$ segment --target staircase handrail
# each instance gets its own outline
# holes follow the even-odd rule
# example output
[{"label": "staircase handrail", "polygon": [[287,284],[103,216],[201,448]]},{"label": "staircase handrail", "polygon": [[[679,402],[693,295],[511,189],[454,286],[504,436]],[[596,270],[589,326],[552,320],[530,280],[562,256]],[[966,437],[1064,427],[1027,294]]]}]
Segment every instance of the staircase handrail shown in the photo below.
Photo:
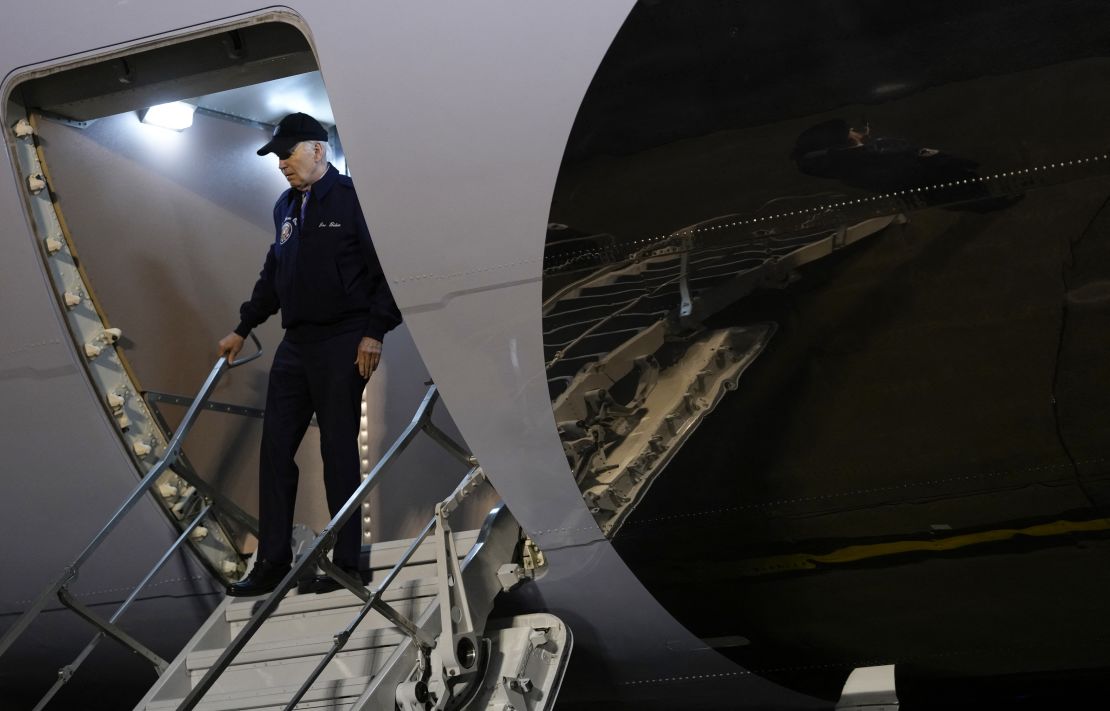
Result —
[{"label": "staircase handrail", "polygon": [[[326,556],[337,540],[337,532],[361,506],[380,476],[422,431],[461,461],[472,467],[460,488],[480,470],[474,457],[430,421],[438,395],[437,385],[429,382],[429,387],[409,424],[389,448],[340,510],[316,537],[305,553],[293,563],[289,572],[266,599],[256,605],[251,617],[202,677],[196,682],[182,701],[177,711],[189,711],[195,708],[267,619],[271,616],[285,596],[311,567],[318,566],[413,639],[416,644],[426,649],[434,648],[435,640],[412,621],[382,600],[378,592],[371,592],[335,566]],[[395,568],[385,581],[390,583],[399,571]],[[406,555],[410,557],[418,544],[414,544]],[[430,525],[421,536],[425,536],[435,527]]]},{"label": "staircase handrail", "polygon": [[[43,590],[32,604],[0,639],[0,657],[4,654],[26,630],[43,610],[51,598],[64,592],[68,585],[77,579],[81,567],[127,514],[150,489],[158,479],[176,460],[180,454],[183,441],[189,432],[215,386],[226,371],[253,361],[262,355],[263,349],[257,337],[252,333],[248,334],[258,350],[250,355],[230,361],[222,355],[213,366],[194,400],[167,445],[162,455],[100,530],[73,561],[65,567],[57,579]],[[92,622],[104,632],[108,630],[118,630],[112,622]],[[153,573],[166,561],[164,556],[152,572],[147,575],[140,584],[140,589],[149,581]],[[125,637],[117,639],[132,648],[135,652],[145,656],[145,648],[134,648]],[[64,593],[59,599],[66,605]],[[70,675],[74,669],[66,667]],[[199,522],[199,517],[190,528]]]},{"label": "staircase handrail", "polygon": [[[329,663],[344,647],[357,627],[366,617],[419,548],[434,530],[439,519],[439,515],[433,515],[425,526],[376,588],[367,598],[357,614],[347,626],[333,637],[333,645],[319,662],[291,699],[284,707],[284,711],[292,711],[310,689]],[[441,503],[447,516],[454,511],[459,501],[478,484],[485,480],[483,471],[476,465],[464,477],[453,493]],[[419,644],[415,636],[409,634],[412,639]]]}]

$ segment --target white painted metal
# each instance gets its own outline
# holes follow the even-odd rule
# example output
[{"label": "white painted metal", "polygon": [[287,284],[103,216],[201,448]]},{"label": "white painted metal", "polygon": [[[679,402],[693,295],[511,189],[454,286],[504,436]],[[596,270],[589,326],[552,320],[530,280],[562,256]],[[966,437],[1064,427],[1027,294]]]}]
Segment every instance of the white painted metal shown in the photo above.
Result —
[{"label": "white painted metal", "polygon": [[492,668],[486,673],[483,687],[469,707],[475,709],[504,709],[510,706],[518,711],[548,711],[554,707],[563,673],[573,647],[573,636],[570,630],[554,615],[540,613],[513,617],[499,622],[486,632],[491,644]]},{"label": "white painted metal", "polygon": [[896,692],[894,665],[877,666],[856,668],[852,671],[845,683],[839,700],[835,708],[839,711],[898,711],[899,702]]}]

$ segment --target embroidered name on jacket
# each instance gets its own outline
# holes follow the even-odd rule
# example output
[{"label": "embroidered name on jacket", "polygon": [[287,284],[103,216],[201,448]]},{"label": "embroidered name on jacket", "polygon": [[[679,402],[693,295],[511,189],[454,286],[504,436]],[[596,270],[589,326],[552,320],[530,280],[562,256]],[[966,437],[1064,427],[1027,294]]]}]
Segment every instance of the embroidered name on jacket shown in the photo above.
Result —
[{"label": "embroidered name on jacket", "polygon": [[339,227],[343,226],[340,223],[332,221],[331,223],[320,222],[318,226],[320,228],[328,227],[333,228]]}]

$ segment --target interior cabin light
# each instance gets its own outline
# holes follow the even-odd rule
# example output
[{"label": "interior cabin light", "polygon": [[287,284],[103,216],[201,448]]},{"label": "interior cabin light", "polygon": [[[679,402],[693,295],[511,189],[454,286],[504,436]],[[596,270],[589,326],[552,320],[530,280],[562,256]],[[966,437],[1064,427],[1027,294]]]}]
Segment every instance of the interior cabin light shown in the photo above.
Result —
[{"label": "interior cabin light", "polygon": [[140,119],[143,123],[154,125],[178,131],[182,131],[192,125],[196,106],[184,102],[179,101],[153,106],[141,112]]}]

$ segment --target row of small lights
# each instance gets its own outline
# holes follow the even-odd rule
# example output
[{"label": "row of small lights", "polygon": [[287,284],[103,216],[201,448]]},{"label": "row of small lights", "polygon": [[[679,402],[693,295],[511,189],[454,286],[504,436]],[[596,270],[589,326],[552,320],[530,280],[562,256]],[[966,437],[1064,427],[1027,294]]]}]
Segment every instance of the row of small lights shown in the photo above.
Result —
[{"label": "row of small lights", "polygon": [[[627,247],[658,242],[675,236],[684,237],[716,230],[732,228],[785,218],[819,212],[830,209],[886,200],[917,193],[922,193],[974,183],[984,183],[1004,178],[1021,176],[1042,171],[1071,167],[1110,159],[1110,154],[1105,154],[1029,168],[1001,172],[988,176],[982,176],[898,191],[872,196],[823,205],[811,208],[779,213],[774,215],[739,220],[724,224],[683,230],[667,235],[645,238],[628,243]],[[566,266],[575,259],[603,254],[602,250],[586,250],[559,257],[569,260],[557,266]]]}]

